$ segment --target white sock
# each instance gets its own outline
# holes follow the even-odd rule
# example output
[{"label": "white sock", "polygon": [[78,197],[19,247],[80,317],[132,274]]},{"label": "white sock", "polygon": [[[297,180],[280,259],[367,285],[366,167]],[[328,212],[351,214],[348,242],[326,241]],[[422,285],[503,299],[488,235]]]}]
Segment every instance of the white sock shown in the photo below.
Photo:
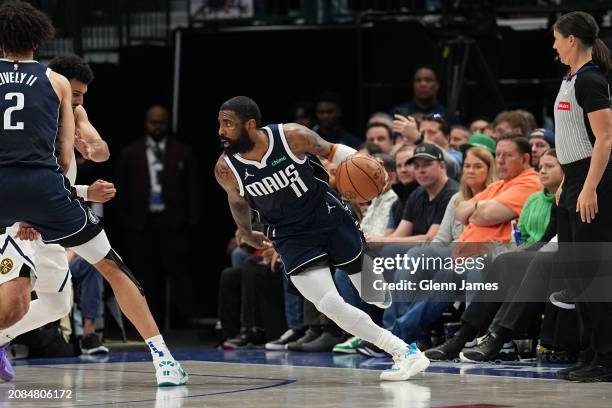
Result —
[{"label": "white sock", "polygon": [[71,304],[71,289],[65,289],[64,291],[51,293],[47,292],[37,292],[38,298],[30,303],[29,309],[22,319],[5,330],[0,331],[0,344],[5,344],[22,334],[38,328],[44,325],[62,318],[70,312]]},{"label": "white sock", "polygon": [[149,346],[154,363],[161,360],[175,360],[172,356],[165,343],[161,334],[158,335],[145,340],[146,344]]},{"label": "white sock", "polygon": [[374,344],[388,353],[391,354],[397,353],[400,349],[401,350],[409,346],[405,342],[387,330],[382,330],[379,335],[378,339]]}]

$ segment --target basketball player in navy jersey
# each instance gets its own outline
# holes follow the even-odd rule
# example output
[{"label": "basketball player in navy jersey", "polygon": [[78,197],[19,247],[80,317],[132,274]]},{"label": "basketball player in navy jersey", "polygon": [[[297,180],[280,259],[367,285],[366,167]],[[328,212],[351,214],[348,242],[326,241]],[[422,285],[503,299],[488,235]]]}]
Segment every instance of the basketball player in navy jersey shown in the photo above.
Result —
[{"label": "basketball player in navy jersey", "polygon": [[[188,376],[169,352],[150,313],[141,289],[134,277],[111,247],[99,220],[78,197],[60,170],[68,171],[74,153],[75,121],[72,109],[71,87],[67,79],[33,60],[34,51],[44,42],[52,37],[54,30],[48,18],[28,3],[10,1],[0,5],[0,45],[4,58],[0,59],[0,115],[3,119],[0,128],[0,184],[3,188],[3,201],[0,213],[0,229],[25,221],[39,232],[43,241],[71,248],[100,271],[112,286],[122,310],[135,326],[150,348],[155,366],[158,386],[186,384]],[[0,297],[11,304],[10,308],[0,309],[0,329],[6,329],[21,319],[29,308],[31,282],[28,276],[20,276],[0,284]],[[60,141],[59,164],[54,151],[56,136]]]},{"label": "basketball player in navy jersey", "polygon": [[[317,177],[311,159],[312,155],[326,157],[337,165],[356,151],[343,144],[331,144],[306,127],[296,124],[270,125],[260,128],[260,110],[253,100],[243,95],[228,99],[221,107],[218,118],[220,139],[224,150],[215,167],[215,177],[227,193],[230,209],[243,242],[257,248],[271,247],[272,243],[280,256],[288,277],[301,294],[346,332],[371,342],[392,355],[395,363],[392,369],[382,372],[380,379],[394,381],[405,380],[428,367],[429,361],[415,344],[408,345],[388,331],[376,325],[367,314],[345,302],[336,290],[329,265],[340,266],[347,271],[356,289],[361,293],[361,279],[363,236],[350,212],[330,189],[324,179]],[[251,231],[251,209],[255,211],[266,228],[264,233]],[[390,306],[388,302],[374,303],[383,308]]]}]

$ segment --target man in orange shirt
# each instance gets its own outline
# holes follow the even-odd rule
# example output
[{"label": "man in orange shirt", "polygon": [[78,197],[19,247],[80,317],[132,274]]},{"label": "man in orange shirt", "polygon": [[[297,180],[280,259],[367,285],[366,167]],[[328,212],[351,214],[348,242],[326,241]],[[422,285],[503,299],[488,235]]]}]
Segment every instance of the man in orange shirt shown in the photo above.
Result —
[{"label": "man in orange shirt", "polygon": [[512,234],[511,221],[518,219],[523,206],[530,195],[543,189],[538,176],[530,164],[530,154],[531,150],[528,140],[521,136],[511,134],[499,138],[496,148],[496,169],[500,180],[492,184],[471,199],[458,205],[455,211],[456,218],[467,226],[457,241],[464,244],[457,244],[453,252],[453,257],[466,257],[477,254],[484,244],[494,242],[509,243]]}]

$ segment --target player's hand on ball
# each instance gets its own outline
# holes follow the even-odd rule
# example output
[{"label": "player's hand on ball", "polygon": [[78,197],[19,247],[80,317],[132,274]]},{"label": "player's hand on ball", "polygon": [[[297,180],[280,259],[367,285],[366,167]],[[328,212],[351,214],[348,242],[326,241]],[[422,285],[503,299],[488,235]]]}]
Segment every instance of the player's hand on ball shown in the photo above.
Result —
[{"label": "player's hand on ball", "polygon": [[116,193],[116,190],[113,183],[107,182],[103,180],[98,180],[88,187],[87,194],[88,201],[100,203],[104,203],[108,201],[114,197]]},{"label": "player's hand on ball", "polygon": [[20,223],[18,230],[14,237],[26,241],[34,241],[38,239],[40,235],[36,229],[30,225],[26,223]]},{"label": "player's hand on ball", "polygon": [[240,235],[242,244],[243,242],[254,248],[260,249],[264,249],[272,247],[272,243],[265,236],[262,232],[254,231],[249,232],[242,232]]}]

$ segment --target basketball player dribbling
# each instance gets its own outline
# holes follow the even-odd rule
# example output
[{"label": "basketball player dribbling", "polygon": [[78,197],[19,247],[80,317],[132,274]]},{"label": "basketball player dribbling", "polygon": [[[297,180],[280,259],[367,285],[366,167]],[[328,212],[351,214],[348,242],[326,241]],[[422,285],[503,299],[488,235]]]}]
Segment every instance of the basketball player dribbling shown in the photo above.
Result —
[{"label": "basketball player dribbling", "polygon": [[[148,307],[141,288],[130,271],[111,247],[99,220],[83,202],[60,171],[68,171],[74,155],[75,135],[75,121],[72,109],[72,94],[70,84],[67,79],[33,60],[34,52],[42,43],[52,37],[54,30],[48,18],[28,3],[10,1],[0,5],[0,47],[4,58],[0,59],[0,105],[3,120],[0,129],[0,184],[3,188],[3,202],[0,214],[0,230],[19,222],[27,222],[39,233],[45,244],[58,244],[71,249],[95,267],[110,283],[122,310],[137,329],[150,348],[156,370],[157,383],[161,386],[185,384],[189,377],[169,352]],[[29,307],[32,278],[20,274],[7,281],[0,281],[0,300],[11,307],[0,307],[0,330],[8,329],[24,317]],[[60,140],[59,164],[54,147],[56,136]]]},{"label": "basketball player dribbling", "polygon": [[[409,345],[388,331],[376,325],[366,313],[346,303],[336,289],[329,265],[340,266],[347,271],[354,286],[361,294],[361,276],[363,244],[363,235],[349,210],[315,171],[318,163],[316,156],[326,157],[336,165],[356,152],[353,148],[340,144],[331,144],[306,127],[296,124],[270,125],[260,128],[261,113],[256,103],[248,97],[238,96],[225,101],[219,112],[219,134],[224,151],[215,167],[215,177],[227,193],[229,206],[243,242],[257,248],[274,247],[280,256],[289,279],[302,295],[346,332],[370,342],[389,353],[395,362],[392,368],[381,373],[381,380],[399,381],[407,379],[429,367],[429,361],[414,343]],[[251,209],[257,212],[262,223],[266,226],[265,233],[251,231]],[[391,304],[388,296],[385,302],[373,303],[384,308]]]}]

